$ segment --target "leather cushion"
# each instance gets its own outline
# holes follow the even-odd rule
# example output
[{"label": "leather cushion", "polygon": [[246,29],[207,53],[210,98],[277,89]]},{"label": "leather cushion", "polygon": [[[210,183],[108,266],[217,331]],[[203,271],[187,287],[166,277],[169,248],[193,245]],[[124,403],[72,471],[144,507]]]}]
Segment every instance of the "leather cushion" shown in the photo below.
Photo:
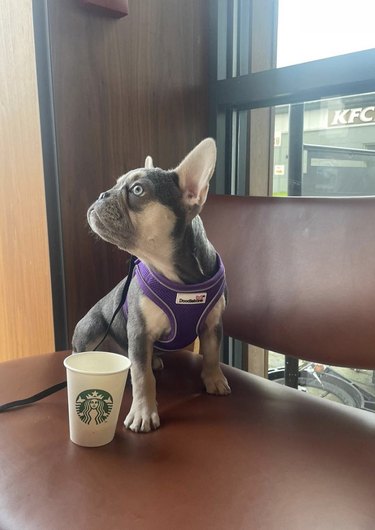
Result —
[{"label": "leather cushion", "polygon": [[[131,388],[127,385],[115,440],[107,446],[91,449],[78,447],[69,441],[65,390],[33,405],[0,414],[0,530],[83,529],[159,529],[198,530],[202,529],[307,530],[368,530],[374,526],[375,511],[373,499],[375,488],[375,415],[312,397],[228,367],[223,367],[233,390],[229,397],[210,396],[204,393],[200,379],[201,357],[188,352],[163,355],[165,369],[156,375],[161,428],[150,434],[136,434],[124,429],[122,422],[130,406]],[[0,373],[0,402],[26,397],[64,379],[63,359],[68,353],[60,353],[2,363]]]}]

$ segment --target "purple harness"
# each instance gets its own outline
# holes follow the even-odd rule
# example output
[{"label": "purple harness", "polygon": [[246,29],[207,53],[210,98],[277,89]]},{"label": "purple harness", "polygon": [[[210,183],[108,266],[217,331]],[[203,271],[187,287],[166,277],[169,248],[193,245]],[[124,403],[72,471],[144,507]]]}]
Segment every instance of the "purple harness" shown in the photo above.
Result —
[{"label": "purple harness", "polygon": [[[226,286],[224,266],[219,255],[217,255],[217,271],[212,278],[202,283],[190,285],[175,283],[154,271],[150,270],[142,261],[137,260],[133,275],[137,280],[143,294],[153,301],[168,317],[170,325],[170,333],[153,344],[156,349],[168,351],[182,349],[194,342],[202,327],[209,312],[222,295]],[[127,319],[128,312],[126,300],[122,308]]]}]

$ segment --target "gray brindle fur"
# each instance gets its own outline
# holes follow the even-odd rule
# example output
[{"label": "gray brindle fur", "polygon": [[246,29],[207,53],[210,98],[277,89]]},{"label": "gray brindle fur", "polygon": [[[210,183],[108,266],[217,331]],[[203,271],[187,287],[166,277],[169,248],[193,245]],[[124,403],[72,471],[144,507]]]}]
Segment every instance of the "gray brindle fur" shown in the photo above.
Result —
[{"label": "gray brindle fur", "polygon": [[[208,240],[199,214],[206,200],[210,181],[216,162],[216,146],[214,140],[207,138],[195,147],[175,169],[166,171],[159,168],[154,168],[151,157],[146,158],[145,167],[131,171],[119,178],[113,188],[101,194],[88,210],[87,217],[91,229],[103,239],[136,256],[146,263],[148,267],[157,271],[172,281],[187,285],[204,281],[214,275],[216,264],[216,252]],[[169,322],[164,312],[142,293],[136,281],[132,280],[128,291],[128,321],[121,310],[114,320],[110,333],[122,351],[128,354],[132,364],[131,371],[133,398],[131,409],[125,420],[125,427],[137,432],[147,432],[160,426],[156,397],[156,386],[153,369],[162,367],[161,360],[153,356],[153,343],[169,332]],[[226,299],[222,296],[208,315],[199,337],[203,361],[202,378],[208,393],[222,395],[230,394],[230,387],[219,366],[219,352],[222,333],[222,316]],[[97,303],[76,326],[73,338],[73,352],[82,352],[91,350],[104,334],[115,309],[120,301],[125,279]]]}]

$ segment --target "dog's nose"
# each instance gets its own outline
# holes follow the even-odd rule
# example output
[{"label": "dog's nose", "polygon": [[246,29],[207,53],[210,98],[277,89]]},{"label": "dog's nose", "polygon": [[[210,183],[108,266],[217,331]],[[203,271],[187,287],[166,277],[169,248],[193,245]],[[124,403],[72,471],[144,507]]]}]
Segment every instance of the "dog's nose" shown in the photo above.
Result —
[{"label": "dog's nose", "polygon": [[107,192],[102,192],[99,196],[98,200],[106,199],[110,195],[109,192],[105,191]]}]

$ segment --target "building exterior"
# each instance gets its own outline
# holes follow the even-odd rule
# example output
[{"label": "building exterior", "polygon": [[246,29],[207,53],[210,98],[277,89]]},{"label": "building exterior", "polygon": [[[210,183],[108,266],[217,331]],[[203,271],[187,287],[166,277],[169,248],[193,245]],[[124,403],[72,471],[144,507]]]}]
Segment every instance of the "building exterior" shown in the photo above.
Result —
[{"label": "building exterior", "polygon": [[[303,151],[301,179],[301,195],[324,196],[375,195],[375,93],[317,101],[304,104]],[[273,194],[281,196],[288,194],[289,118],[289,106],[275,107],[274,163],[273,168]]]}]

